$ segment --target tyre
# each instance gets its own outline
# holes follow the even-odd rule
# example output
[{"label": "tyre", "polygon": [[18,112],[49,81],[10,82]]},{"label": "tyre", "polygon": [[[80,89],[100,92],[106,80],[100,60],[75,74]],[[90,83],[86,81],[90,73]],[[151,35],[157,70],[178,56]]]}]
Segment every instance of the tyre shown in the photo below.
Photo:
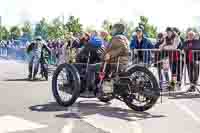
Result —
[{"label": "tyre", "polygon": [[[66,107],[72,105],[80,95],[80,79],[79,74],[77,70],[73,65],[67,64],[62,64],[58,66],[53,75],[52,82],[52,87],[53,95],[57,102],[59,104]],[[64,82],[63,84],[59,84],[58,80],[59,76],[65,69],[64,76],[62,77],[67,78],[63,80]],[[60,94],[59,95],[59,91],[63,92],[65,96],[67,95],[71,95],[69,96],[71,97],[66,100],[63,100]]]},{"label": "tyre", "polygon": [[[136,78],[143,78],[140,76],[135,76],[135,79],[133,74],[143,73],[143,75],[147,77],[144,81],[144,82],[139,82],[138,84],[140,87],[137,87],[137,82],[134,83],[132,88],[131,91],[128,96],[124,98],[124,101],[127,105],[129,107],[135,111],[142,112],[147,110],[153,107],[156,103],[160,95],[160,91],[158,83],[155,77],[152,72],[147,69],[146,67],[140,66],[135,66],[128,70],[128,76],[132,76],[133,79],[132,82],[135,80],[136,81]],[[141,104],[134,103],[132,102],[134,101],[138,102]],[[144,83],[144,87],[143,85],[141,88],[141,84]]]}]

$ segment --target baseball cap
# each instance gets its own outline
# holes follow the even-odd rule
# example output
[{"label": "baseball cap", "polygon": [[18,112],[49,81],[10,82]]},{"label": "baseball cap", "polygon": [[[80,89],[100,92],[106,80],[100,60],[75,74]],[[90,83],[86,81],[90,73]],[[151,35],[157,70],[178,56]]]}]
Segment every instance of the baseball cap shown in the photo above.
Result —
[{"label": "baseball cap", "polygon": [[35,40],[42,41],[42,37],[41,36],[37,36],[35,39]]},{"label": "baseball cap", "polygon": [[137,27],[136,30],[136,32],[143,32],[143,29],[141,27]]}]

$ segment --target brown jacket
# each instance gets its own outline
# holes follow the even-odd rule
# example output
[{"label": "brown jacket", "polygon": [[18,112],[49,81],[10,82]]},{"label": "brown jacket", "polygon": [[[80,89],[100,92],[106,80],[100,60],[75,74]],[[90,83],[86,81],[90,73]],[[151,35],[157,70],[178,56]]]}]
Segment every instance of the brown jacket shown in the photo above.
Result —
[{"label": "brown jacket", "polygon": [[128,64],[128,55],[129,57],[128,46],[129,42],[127,38],[123,35],[116,35],[118,36],[114,36],[111,41],[111,47],[107,49],[106,50],[105,54],[109,54],[111,57],[110,63],[117,63],[119,58],[119,62],[122,64]]}]

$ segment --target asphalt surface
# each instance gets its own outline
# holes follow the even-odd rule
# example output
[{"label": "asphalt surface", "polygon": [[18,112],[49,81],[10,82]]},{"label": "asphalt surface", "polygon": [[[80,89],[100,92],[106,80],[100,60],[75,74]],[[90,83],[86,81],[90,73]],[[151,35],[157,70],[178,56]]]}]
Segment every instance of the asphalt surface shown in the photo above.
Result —
[{"label": "asphalt surface", "polygon": [[52,95],[51,88],[51,77],[48,82],[46,81],[39,81],[31,82],[26,80],[27,74],[27,65],[13,61],[0,60],[0,133],[6,133],[10,132],[15,133],[170,133],[200,133],[200,95],[184,95],[169,97],[163,97],[162,103],[158,102],[153,108],[143,113],[135,112],[130,109],[120,101],[114,100],[107,104],[100,102],[96,99],[79,99],[73,106],[68,108],[59,106],[55,101]]}]

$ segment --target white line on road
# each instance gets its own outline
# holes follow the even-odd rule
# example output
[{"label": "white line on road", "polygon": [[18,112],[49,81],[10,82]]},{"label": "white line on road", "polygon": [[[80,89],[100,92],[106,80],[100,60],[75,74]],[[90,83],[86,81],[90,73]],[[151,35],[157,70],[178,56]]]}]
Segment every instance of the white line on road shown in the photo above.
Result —
[{"label": "white line on road", "polygon": [[196,121],[196,122],[200,124],[200,118],[192,111],[185,105],[180,102],[176,101],[176,103],[174,100],[174,102],[176,105],[178,107],[183,111],[190,116],[191,116],[192,119]]},{"label": "white line on road", "polygon": [[[105,115],[100,114],[96,114],[85,116],[84,115],[83,120],[97,128],[99,128],[103,130],[107,131],[111,133],[142,133],[142,129],[141,125],[137,122],[135,121],[139,119],[136,117],[131,116],[131,114],[127,117],[131,120],[130,121],[124,120],[126,119],[119,118],[115,116],[115,112],[114,109],[111,115],[109,112],[105,112],[104,111]],[[112,104],[107,108],[119,108],[127,110],[130,110],[125,104],[117,100],[112,100]],[[118,115],[121,113],[118,111],[119,114]],[[117,114],[117,109],[116,112]]]},{"label": "white line on road", "polygon": [[72,131],[74,127],[74,122],[70,121],[66,126],[65,125],[61,132],[62,133],[72,133]]},{"label": "white line on road", "polygon": [[128,122],[128,121],[117,118],[114,118],[110,117],[97,114],[93,115],[91,115],[84,118],[83,119],[83,120],[97,128],[99,128],[108,132],[113,133],[121,133],[125,132],[126,133],[142,133],[142,129],[140,125],[136,122],[132,121],[133,122]]},{"label": "white line on road", "polygon": [[44,128],[48,126],[44,125],[43,125],[31,122],[32,121],[24,120],[24,119],[12,116],[7,115],[5,116],[0,117],[0,133],[16,132],[28,130],[34,130],[40,128]]},{"label": "white line on road", "polygon": [[[127,112],[127,116],[123,116],[126,117],[127,117],[127,119],[119,118],[116,116],[124,115],[125,111],[131,110],[124,104],[117,100],[113,100],[111,105],[105,105],[105,108],[111,108],[111,110],[99,110],[99,113],[93,113],[89,115],[87,112],[76,112],[76,111],[72,110],[73,114],[75,112],[79,116],[82,118],[80,119],[98,129],[111,133],[143,133],[141,125],[137,122],[136,122],[139,118],[138,119],[135,115],[134,117],[134,113]],[[70,122],[72,123],[67,123],[65,127],[63,129],[61,133],[71,133],[73,128],[76,127],[75,122]],[[96,100],[95,98],[95,100],[91,100],[92,103],[97,101]],[[90,112],[90,108],[88,108],[88,112]],[[117,110],[118,107],[119,109],[122,108],[122,110]],[[75,107],[73,108],[77,108],[79,107]],[[86,116],[85,113],[88,114]],[[99,102],[98,99],[97,102]],[[104,106],[103,103],[102,106]],[[115,110],[114,110],[115,108],[117,109]],[[98,112],[98,108],[97,111]]]}]

